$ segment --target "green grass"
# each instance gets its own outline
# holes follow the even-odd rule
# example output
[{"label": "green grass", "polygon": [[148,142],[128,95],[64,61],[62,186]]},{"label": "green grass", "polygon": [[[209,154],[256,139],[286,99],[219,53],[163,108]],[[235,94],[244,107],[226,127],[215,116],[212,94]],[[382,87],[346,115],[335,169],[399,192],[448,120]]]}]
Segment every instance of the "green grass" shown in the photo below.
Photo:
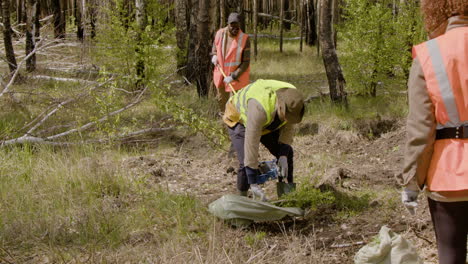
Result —
[{"label": "green grass", "polygon": [[91,147],[74,148],[57,152],[47,147],[24,146],[0,152],[0,160],[2,164],[0,171],[0,237],[1,245],[26,251],[31,248],[39,248],[44,246],[95,249],[108,249],[121,246],[133,238],[133,233],[143,230],[150,233],[151,241],[165,241],[175,236],[183,240],[190,236],[202,237],[211,220],[205,208],[195,198],[188,195],[174,195],[149,183],[146,178],[131,178],[120,165],[121,155],[117,151],[104,158],[105,153]]}]

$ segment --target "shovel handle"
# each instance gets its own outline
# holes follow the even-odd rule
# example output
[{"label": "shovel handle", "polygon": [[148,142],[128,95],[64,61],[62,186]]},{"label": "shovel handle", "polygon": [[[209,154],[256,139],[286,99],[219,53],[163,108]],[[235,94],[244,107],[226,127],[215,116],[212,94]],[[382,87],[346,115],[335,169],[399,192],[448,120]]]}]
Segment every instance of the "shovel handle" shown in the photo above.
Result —
[{"label": "shovel handle", "polygon": [[[224,77],[225,78],[227,77],[220,65],[217,63],[216,65]],[[230,88],[234,94],[238,94],[237,93],[233,87],[231,83],[228,84]]]}]

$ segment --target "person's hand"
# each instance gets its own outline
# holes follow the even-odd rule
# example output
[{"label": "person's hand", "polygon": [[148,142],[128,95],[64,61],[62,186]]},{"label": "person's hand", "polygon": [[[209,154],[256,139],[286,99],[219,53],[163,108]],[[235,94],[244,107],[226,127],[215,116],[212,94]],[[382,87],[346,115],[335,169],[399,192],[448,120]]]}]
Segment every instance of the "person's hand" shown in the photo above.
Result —
[{"label": "person's hand", "polygon": [[288,166],[287,157],[285,156],[280,156],[278,160],[279,171],[281,176],[285,178],[289,177],[288,176]]},{"label": "person's hand", "polygon": [[232,82],[233,81],[233,77],[231,76],[226,76],[228,77],[224,78],[224,83],[228,84]]},{"label": "person's hand", "polygon": [[217,55],[213,55],[211,61],[215,66],[216,66],[218,62],[217,61]]},{"label": "person's hand", "polygon": [[417,200],[419,193],[419,191],[411,190],[407,188],[404,188],[401,193],[401,197],[403,205],[404,205],[409,212],[413,215],[415,214],[418,204]]}]

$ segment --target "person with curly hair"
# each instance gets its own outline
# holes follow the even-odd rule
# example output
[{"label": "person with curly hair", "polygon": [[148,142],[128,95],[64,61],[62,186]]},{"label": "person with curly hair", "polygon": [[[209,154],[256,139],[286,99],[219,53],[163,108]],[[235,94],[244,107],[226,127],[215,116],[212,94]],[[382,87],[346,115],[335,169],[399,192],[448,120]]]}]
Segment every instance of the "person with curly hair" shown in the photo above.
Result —
[{"label": "person with curly hair", "polygon": [[404,188],[401,194],[404,206],[413,214],[418,203],[417,198],[421,188],[426,193],[437,242],[439,263],[444,264],[465,264],[467,253],[468,219],[468,0],[422,0],[421,7],[424,17],[424,21],[430,40],[413,47],[413,60],[408,83],[409,113],[407,119],[407,138],[403,173],[399,175],[398,181]]}]

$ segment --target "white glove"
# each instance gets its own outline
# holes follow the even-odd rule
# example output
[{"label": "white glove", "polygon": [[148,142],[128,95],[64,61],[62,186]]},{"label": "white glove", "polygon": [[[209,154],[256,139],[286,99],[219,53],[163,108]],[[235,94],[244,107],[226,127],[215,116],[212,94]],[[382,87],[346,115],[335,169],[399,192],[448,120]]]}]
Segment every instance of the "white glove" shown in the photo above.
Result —
[{"label": "white glove", "polygon": [[232,82],[233,80],[234,79],[230,76],[226,76],[228,77],[224,78],[224,83],[228,84]]},{"label": "white glove", "polygon": [[262,188],[256,184],[251,184],[250,187],[251,191],[253,195],[254,199],[256,199],[256,197],[260,198],[260,200],[264,202],[267,201],[266,195],[265,194]]},{"label": "white glove", "polygon": [[213,55],[211,61],[216,67],[217,64],[217,55]]},{"label": "white glove", "polygon": [[418,197],[419,191],[416,191],[406,188],[402,190],[401,195],[402,202],[409,212],[413,215],[415,214],[416,209],[418,205],[417,199]]},{"label": "white glove", "polygon": [[280,172],[280,175],[285,178],[289,177],[288,176],[288,166],[287,157],[285,156],[280,156],[278,160],[278,164]]}]

